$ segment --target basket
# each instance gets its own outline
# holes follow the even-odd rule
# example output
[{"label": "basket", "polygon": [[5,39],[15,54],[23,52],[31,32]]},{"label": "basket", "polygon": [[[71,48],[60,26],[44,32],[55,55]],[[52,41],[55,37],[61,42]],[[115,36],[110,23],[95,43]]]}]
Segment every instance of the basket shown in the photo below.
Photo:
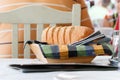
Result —
[{"label": "basket", "polygon": [[[27,41],[27,42],[29,45],[31,49],[36,56],[39,60],[45,63],[89,63],[98,55],[105,55],[107,52],[107,56],[108,54],[110,55],[112,54],[111,50],[107,48],[109,48],[108,45],[106,49],[105,46],[107,45],[103,46],[99,45],[94,46],[96,45],[92,46],[80,45],[79,47],[80,51],[79,49],[77,53],[79,53],[79,52],[83,54],[79,54],[79,56],[74,55],[76,54],[76,50],[75,52],[73,45],[72,47],[68,49],[68,53],[65,49],[65,47],[63,47],[63,46],[67,46],[66,45],[62,45],[62,50],[63,49],[64,49],[63,52],[59,51],[59,52],[61,53],[56,52],[56,53],[54,52],[56,51],[52,52],[46,49],[49,49],[47,48],[55,50],[58,48],[54,48],[58,45],[50,45],[36,41]],[[83,49],[83,47],[87,47],[88,48],[87,50]],[[83,53],[86,51],[88,53]],[[59,50],[60,50],[61,47],[59,47]],[[54,57],[52,54],[54,53]],[[94,47],[94,49],[91,48]],[[70,51],[71,49],[72,53]],[[60,56],[57,55],[59,54]],[[69,54],[69,58],[68,56]]]}]

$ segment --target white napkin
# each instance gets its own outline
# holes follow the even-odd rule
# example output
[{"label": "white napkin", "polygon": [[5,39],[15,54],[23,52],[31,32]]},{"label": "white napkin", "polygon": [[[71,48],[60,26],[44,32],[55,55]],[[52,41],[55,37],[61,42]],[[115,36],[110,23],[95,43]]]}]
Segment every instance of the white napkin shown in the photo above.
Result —
[{"label": "white napkin", "polygon": [[57,74],[54,78],[54,80],[118,80],[120,77],[120,72],[118,71],[77,71],[79,72],[75,71],[77,72],[66,72]]}]

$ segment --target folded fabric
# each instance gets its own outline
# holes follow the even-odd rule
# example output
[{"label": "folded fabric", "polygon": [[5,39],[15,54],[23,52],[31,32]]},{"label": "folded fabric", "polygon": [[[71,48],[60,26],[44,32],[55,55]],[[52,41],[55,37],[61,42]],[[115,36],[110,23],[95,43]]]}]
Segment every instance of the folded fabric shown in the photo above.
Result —
[{"label": "folded fabric", "polygon": [[106,43],[98,45],[97,44],[89,45],[79,45],[75,46],[67,45],[52,45],[44,44],[44,43],[42,44],[41,42],[37,41],[28,41],[25,43],[32,44],[34,43],[39,45],[40,49],[42,52],[45,58],[60,59],[67,59],[71,57],[75,57],[86,56],[90,56],[105,55],[112,55],[113,53],[113,48],[110,44]]},{"label": "folded fabric", "polygon": [[103,34],[102,35],[100,31],[97,31],[93,33],[87,37],[79,41],[75,42],[71,44],[68,45],[76,46],[82,44],[82,45],[86,45],[93,44],[93,43],[97,44],[105,42],[107,42],[107,43],[111,41],[111,39],[107,37]]}]

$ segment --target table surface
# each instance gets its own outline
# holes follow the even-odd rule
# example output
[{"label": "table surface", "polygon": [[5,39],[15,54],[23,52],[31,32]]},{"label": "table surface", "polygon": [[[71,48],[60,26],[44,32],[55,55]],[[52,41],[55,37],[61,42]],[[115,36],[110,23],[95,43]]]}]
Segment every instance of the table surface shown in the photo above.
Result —
[{"label": "table surface", "polygon": [[[29,64],[33,63],[31,64],[36,63],[34,64],[39,63],[37,64],[42,63],[37,59],[0,59],[0,80],[119,80],[120,78],[120,71],[68,71],[70,72],[64,71],[49,72],[45,72],[31,73],[24,73],[19,70],[15,70],[9,67],[9,64]],[[109,63],[109,58],[111,57],[106,56],[102,57],[104,56],[98,56],[91,62],[99,64],[104,64],[102,63],[106,64]]]}]

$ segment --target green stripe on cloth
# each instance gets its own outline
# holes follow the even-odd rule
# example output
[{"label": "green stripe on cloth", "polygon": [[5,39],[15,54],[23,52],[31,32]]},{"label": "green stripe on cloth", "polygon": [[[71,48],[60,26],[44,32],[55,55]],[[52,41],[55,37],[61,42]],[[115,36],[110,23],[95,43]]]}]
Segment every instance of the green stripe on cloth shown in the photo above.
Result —
[{"label": "green stripe on cloth", "polygon": [[78,45],[77,47],[76,45],[77,51],[77,56],[86,56],[86,47],[83,45]]},{"label": "green stripe on cloth", "polygon": [[44,54],[47,58],[53,58],[52,49],[51,51],[51,46],[49,45],[41,45],[42,50]]}]

